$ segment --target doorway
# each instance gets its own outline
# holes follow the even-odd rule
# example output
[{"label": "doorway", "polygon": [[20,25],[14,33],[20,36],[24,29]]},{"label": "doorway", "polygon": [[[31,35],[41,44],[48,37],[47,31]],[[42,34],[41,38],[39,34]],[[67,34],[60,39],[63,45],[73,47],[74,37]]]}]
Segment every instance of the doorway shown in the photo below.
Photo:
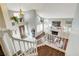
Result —
[{"label": "doorway", "polygon": [[0,44],[0,56],[4,56],[4,53]]}]

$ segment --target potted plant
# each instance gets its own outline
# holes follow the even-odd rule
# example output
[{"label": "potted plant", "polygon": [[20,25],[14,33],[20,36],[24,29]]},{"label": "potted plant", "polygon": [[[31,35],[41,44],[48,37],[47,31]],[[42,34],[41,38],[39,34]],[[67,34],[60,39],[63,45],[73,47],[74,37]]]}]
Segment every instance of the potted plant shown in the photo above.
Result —
[{"label": "potted plant", "polygon": [[19,21],[18,22],[19,18],[16,16],[14,16],[10,18],[12,19],[10,20],[14,20],[17,24]]}]

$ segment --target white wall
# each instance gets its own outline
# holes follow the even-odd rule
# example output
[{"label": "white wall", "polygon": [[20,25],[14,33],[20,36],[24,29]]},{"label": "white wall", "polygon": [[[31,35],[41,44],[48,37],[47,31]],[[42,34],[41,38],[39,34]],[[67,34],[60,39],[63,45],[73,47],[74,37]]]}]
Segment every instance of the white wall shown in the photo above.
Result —
[{"label": "white wall", "polygon": [[69,56],[79,56],[79,4],[77,4],[77,8],[76,12],[75,17],[72,24],[72,30],[70,36],[69,40],[70,39],[68,42],[68,46],[66,51],[66,55]]},{"label": "white wall", "polygon": [[40,16],[48,18],[73,18],[74,16],[75,10],[76,8],[76,4],[74,3],[24,3],[26,4],[22,3],[18,3],[8,4],[7,2],[8,9],[11,10],[15,11],[19,11],[20,7],[21,8],[25,11],[26,11],[30,10],[35,9]]},{"label": "white wall", "polygon": [[46,4],[41,7],[43,8],[38,10],[37,8],[37,13],[41,16],[47,18],[73,18],[74,17],[75,7],[76,9],[76,4],[70,4],[66,3],[68,4],[62,3],[64,4],[60,3],[62,4],[54,3],[56,4]]}]

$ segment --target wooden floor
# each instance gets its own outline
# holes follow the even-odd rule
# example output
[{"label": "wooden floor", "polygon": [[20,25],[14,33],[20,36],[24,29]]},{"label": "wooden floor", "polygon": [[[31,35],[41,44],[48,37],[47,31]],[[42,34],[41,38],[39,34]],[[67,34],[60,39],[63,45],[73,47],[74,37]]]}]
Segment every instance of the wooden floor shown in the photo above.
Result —
[{"label": "wooden floor", "polygon": [[59,51],[55,49],[45,45],[46,46],[41,46],[37,48],[38,54],[38,56],[65,56],[65,53]]}]

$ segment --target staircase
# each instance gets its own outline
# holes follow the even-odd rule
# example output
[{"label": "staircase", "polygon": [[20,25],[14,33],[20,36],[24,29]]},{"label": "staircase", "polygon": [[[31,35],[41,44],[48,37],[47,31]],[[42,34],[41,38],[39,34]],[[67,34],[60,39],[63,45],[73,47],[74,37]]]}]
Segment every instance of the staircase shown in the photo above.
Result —
[{"label": "staircase", "polygon": [[[63,40],[63,38],[62,39],[59,37],[47,33],[45,33],[45,35],[39,39],[37,40],[37,39],[35,41],[28,41],[28,40],[18,39],[13,37],[12,36],[11,31],[8,30],[7,31],[4,31],[4,34],[6,32],[9,36],[10,37],[13,45],[13,50],[14,52],[12,53],[13,56],[37,56],[38,55],[38,52],[37,52],[37,47],[39,47],[39,46],[44,46],[44,45],[50,46],[51,48],[53,48],[62,52],[65,53],[65,47],[64,47],[67,44],[63,43],[63,45],[60,45],[57,43],[56,37],[57,39],[60,39]],[[19,47],[19,49],[16,48]],[[16,43],[16,42],[18,42]],[[27,37],[26,37],[27,38]],[[57,44],[56,44],[57,43]],[[18,45],[17,45],[18,44]],[[58,45],[57,44],[58,44]]]},{"label": "staircase", "polygon": [[37,47],[45,46],[46,45],[57,50],[61,51],[61,52],[65,53],[66,48],[68,40],[68,39],[58,37],[58,36],[46,33],[45,34],[45,35],[39,39],[37,41]]},{"label": "staircase", "polygon": [[[2,32],[2,37],[6,32],[8,34],[9,38],[10,38],[12,43],[13,53],[10,54],[13,56],[34,56],[38,55],[37,52],[37,44],[36,40],[32,41],[25,40],[21,39],[14,38],[12,35],[10,30],[6,30],[4,31],[0,31],[1,34]],[[28,38],[27,36],[26,38]],[[6,37],[7,37],[7,36],[6,35]],[[8,43],[9,43],[9,42],[8,41]]]}]

